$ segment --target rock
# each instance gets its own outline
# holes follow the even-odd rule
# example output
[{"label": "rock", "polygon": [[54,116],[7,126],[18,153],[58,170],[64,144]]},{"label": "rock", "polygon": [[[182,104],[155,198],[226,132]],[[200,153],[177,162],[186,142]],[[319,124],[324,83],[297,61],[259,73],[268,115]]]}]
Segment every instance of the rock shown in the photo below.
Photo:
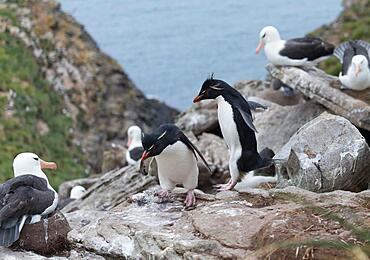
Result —
[{"label": "rock", "polygon": [[323,114],[303,126],[275,156],[275,159],[287,160],[282,167],[282,171],[286,173],[293,184],[297,186],[311,191],[322,192],[331,191],[340,189],[342,190],[359,191],[367,189],[370,178],[369,171],[370,149],[364,138],[356,128],[346,119],[342,117],[333,115],[324,112]]},{"label": "rock", "polygon": [[213,101],[204,101],[193,105],[190,109],[185,112],[180,114],[176,121],[176,125],[181,129],[185,131],[192,131],[196,136],[204,132],[211,132],[218,128],[219,128],[217,113],[217,103]]},{"label": "rock", "polygon": [[19,240],[12,246],[18,247],[24,250],[32,251],[42,255],[54,255],[62,252],[69,249],[69,242],[67,239],[67,235],[70,230],[70,227],[64,215],[58,212],[47,219],[41,220],[40,222],[33,224],[26,224],[23,228],[20,235]]},{"label": "rock", "polygon": [[315,118],[323,112],[325,111],[323,107],[312,102],[306,102],[291,106],[283,106],[264,100],[254,98],[253,100],[258,102],[267,106],[268,110],[261,113],[256,113],[254,123],[258,131],[256,135],[258,148],[259,151],[267,147],[271,149],[276,153],[278,151],[288,142],[290,138],[301,126]]},{"label": "rock", "polygon": [[108,149],[104,151],[103,156],[102,172],[107,172],[124,166],[127,164],[126,160],[126,156],[127,148],[126,148],[122,145],[112,144]]},{"label": "rock", "polygon": [[15,251],[5,247],[0,247],[0,259],[13,260],[23,259],[42,260],[48,259],[55,260],[67,260],[67,258],[65,257],[55,257],[47,258],[45,257],[32,252],[24,251]]},{"label": "rock", "polygon": [[[355,225],[363,230],[370,227],[368,220],[370,216],[367,202],[370,198],[370,191],[355,193],[340,191],[319,194],[292,187],[281,190],[272,190],[266,191],[255,189],[243,193],[233,192],[198,199],[196,208],[190,211],[183,211],[183,202],[176,198],[161,202],[153,198],[153,189],[134,195],[130,203],[124,203],[109,211],[98,211],[94,209],[85,209],[66,214],[68,220],[71,224],[72,230],[69,234],[70,241],[77,247],[95,254],[118,258],[125,258],[192,259],[196,258],[205,259],[235,258],[246,259],[263,259],[267,257],[275,259],[282,255],[303,257],[307,250],[314,250],[315,254],[330,259],[351,256],[352,251],[346,247],[335,247],[336,243],[356,244],[360,249],[365,237],[357,236],[356,230],[351,225]],[[314,237],[316,241],[331,241],[333,248],[321,247],[319,243],[309,244]],[[341,225],[345,221],[350,225]],[[297,254],[297,246],[301,247]]]},{"label": "rock", "polygon": [[39,132],[41,136],[43,136],[47,135],[50,131],[49,127],[44,121],[40,120],[38,120],[36,124],[36,128],[38,132]]},{"label": "rock", "polygon": [[96,179],[94,184],[88,189],[82,198],[74,201],[67,205],[62,211],[64,212],[68,212],[72,210],[85,209],[106,210],[110,210],[120,204],[126,202],[131,195],[142,191],[156,184],[155,177],[149,175],[145,176],[138,172],[137,166],[128,166],[123,168],[109,172]]},{"label": "rock", "polygon": [[82,179],[78,179],[70,181],[65,182],[60,185],[58,190],[58,194],[60,198],[69,198],[70,196],[70,192],[73,187],[78,185],[82,186],[87,189],[93,185],[99,180],[100,176],[93,176],[91,177]]},{"label": "rock", "polygon": [[198,161],[198,166],[200,170],[198,185],[199,188],[208,190],[211,189],[214,184],[225,183],[229,176],[228,170],[229,166],[229,153],[226,145],[223,139],[216,135],[207,133],[203,133],[194,141],[190,138],[201,152],[205,158],[209,165],[212,171],[212,176],[203,164],[199,158]]},{"label": "rock", "polygon": [[251,81],[240,81],[235,84],[235,88],[239,90],[245,97],[256,97],[278,104],[282,106],[286,106],[295,105],[302,102],[302,96],[298,93],[292,96],[287,96],[281,91],[276,90],[273,85],[275,81],[272,79],[270,85],[268,82],[255,80]]},{"label": "rock", "polygon": [[330,76],[318,69],[312,68],[308,71],[293,67],[278,67],[268,64],[267,69],[273,77],[280,79],[283,83],[299,91],[308,98],[324,106],[336,114],[346,118],[358,127],[363,128],[370,131],[370,103],[368,91],[357,93],[353,91],[342,91],[338,89],[338,78]]}]

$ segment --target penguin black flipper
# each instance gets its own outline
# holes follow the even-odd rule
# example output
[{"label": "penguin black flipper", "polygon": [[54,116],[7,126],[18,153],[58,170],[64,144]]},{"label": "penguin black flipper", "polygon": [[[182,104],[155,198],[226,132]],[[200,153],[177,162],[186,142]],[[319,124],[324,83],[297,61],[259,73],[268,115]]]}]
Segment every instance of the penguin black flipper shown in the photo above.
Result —
[{"label": "penguin black flipper", "polygon": [[245,121],[249,128],[251,128],[254,132],[258,133],[258,132],[253,123],[253,119],[251,115],[240,108],[238,108],[238,109],[241,114],[244,121]]},{"label": "penguin black flipper", "polygon": [[201,159],[205,166],[206,166],[210,173],[212,173],[210,167],[205,159],[201,153],[195,145],[187,138],[185,134],[180,131],[179,132],[179,140],[185,144],[194,154],[197,159],[197,154]]},{"label": "penguin black flipper", "polygon": [[267,108],[267,106],[261,104],[253,101],[247,101],[251,110],[256,111],[258,109],[266,110]]},{"label": "penguin black flipper", "polygon": [[[253,123],[253,119],[251,111],[251,107],[249,103],[238,91],[233,88],[230,88],[231,92],[230,91],[229,95],[224,97],[227,102],[238,110],[242,116],[243,119],[250,129],[257,133],[256,127],[255,127]],[[254,104],[251,105],[259,104],[253,101]]]}]

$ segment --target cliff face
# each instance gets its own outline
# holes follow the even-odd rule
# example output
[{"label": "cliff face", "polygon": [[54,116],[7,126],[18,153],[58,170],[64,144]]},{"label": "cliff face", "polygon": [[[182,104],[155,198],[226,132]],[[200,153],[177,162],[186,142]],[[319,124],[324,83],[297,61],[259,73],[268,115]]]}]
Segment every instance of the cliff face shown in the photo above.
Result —
[{"label": "cliff face", "polygon": [[[311,33],[311,35],[319,37],[328,41],[338,46],[342,42],[349,40],[353,40],[360,39],[370,42],[370,16],[369,18],[370,10],[370,1],[366,0],[344,0],[343,5],[344,9],[337,19],[331,23],[323,26]],[[338,75],[340,71],[341,66],[338,60],[334,56],[319,66],[327,72],[333,75]]]},{"label": "cliff face", "polygon": [[31,150],[62,164],[61,171],[64,179],[83,173],[86,164],[94,172],[101,172],[103,151],[112,142],[119,142],[126,138],[126,129],[132,124],[140,124],[146,131],[160,123],[172,121],[177,112],[158,101],[146,99],[142,92],[138,90],[117,62],[100,51],[97,45],[84,28],[70,16],[62,11],[56,1],[8,1],[1,5],[0,13],[1,19],[1,40],[0,58],[3,64],[1,82],[1,135],[2,149],[6,151],[0,165],[2,171],[10,172],[11,159],[18,151]]}]

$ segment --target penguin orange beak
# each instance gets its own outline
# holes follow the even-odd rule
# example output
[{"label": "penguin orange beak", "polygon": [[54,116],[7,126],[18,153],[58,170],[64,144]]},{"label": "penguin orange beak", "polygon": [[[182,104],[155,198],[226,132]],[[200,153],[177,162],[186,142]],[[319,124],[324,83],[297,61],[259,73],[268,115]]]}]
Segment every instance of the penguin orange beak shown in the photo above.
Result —
[{"label": "penguin orange beak", "polygon": [[257,55],[258,55],[260,51],[264,46],[264,44],[261,40],[255,51]]},{"label": "penguin orange beak", "polygon": [[202,100],[203,96],[201,95],[196,96],[193,100],[193,103],[196,103]]},{"label": "penguin orange beak", "polygon": [[141,160],[142,161],[146,160],[150,155],[150,153],[146,151],[144,151],[142,155]]},{"label": "penguin orange beak", "polygon": [[54,170],[57,169],[57,164],[53,162],[47,162],[43,160],[40,159],[40,163],[41,169],[50,169]]}]

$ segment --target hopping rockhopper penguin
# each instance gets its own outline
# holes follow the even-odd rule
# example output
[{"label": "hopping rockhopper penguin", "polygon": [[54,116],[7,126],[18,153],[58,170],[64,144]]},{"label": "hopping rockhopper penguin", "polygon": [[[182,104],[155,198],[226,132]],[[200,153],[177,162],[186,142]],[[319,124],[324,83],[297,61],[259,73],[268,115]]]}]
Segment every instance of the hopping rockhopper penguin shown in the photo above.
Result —
[{"label": "hopping rockhopper penguin", "polygon": [[256,50],[257,55],[263,47],[268,61],[275,65],[295,66],[312,65],[324,60],[333,54],[334,49],[334,45],[325,42],[318,38],[308,37],[297,38],[289,40],[281,40],[279,32],[274,26],[265,26],[260,33],[260,42]]},{"label": "hopping rockhopper penguin", "polygon": [[204,82],[198,95],[193,100],[194,103],[208,99],[216,99],[218,104],[218,118],[223,137],[227,145],[230,154],[229,165],[229,169],[231,176],[230,181],[226,184],[222,185],[218,185],[219,190],[230,190],[234,188],[239,178],[240,172],[247,172],[272,165],[273,161],[269,158],[262,158],[257,151],[257,143],[255,133],[257,131],[254,125],[251,110],[255,110],[258,108],[266,109],[266,107],[255,102],[248,101],[235,89],[222,80],[214,79],[211,77]]},{"label": "hopping rockhopper penguin", "polygon": [[41,218],[46,217],[54,212],[58,203],[58,196],[55,190],[51,187],[47,178],[42,169],[56,169],[57,165],[52,162],[46,162],[42,160],[34,153],[21,153],[15,157],[13,164],[14,174],[15,177],[0,185],[0,245],[8,247],[18,240],[19,236],[24,224],[32,224],[41,220]]},{"label": "hopping rockhopper penguin", "polygon": [[339,79],[343,85],[342,89],[350,89],[360,91],[370,87],[370,44],[364,41],[360,40],[354,41],[349,41],[342,44],[337,48],[335,49],[334,54],[342,63],[342,70],[339,75]]},{"label": "hopping rockhopper penguin", "polygon": [[160,185],[162,189],[158,194],[161,197],[167,197],[177,184],[181,184],[187,191],[185,202],[186,207],[190,207],[194,206],[196,201],[194,191],[198,184],[198,176],[199,172],[197,164],[197,157],[198,155],[211,173],[211,171],[206,161],[200,152],[177,126],[170,124],[163,124],[151,134],[143,134],[142,143],[145,150],[141,159],[142,162],[150,157],[155,157],[158,168],[158,176]]},{"label": "hopping rockhopper penguin", "polygon": [[126,160],[129,165],[135,165],[139,163],[141,157],[144,150],[142,146],[142,131],[140,127],[135,125],[129,127],[127,132],[128,138],[128,140],[127,145],[128,149],[126,153]]}]

